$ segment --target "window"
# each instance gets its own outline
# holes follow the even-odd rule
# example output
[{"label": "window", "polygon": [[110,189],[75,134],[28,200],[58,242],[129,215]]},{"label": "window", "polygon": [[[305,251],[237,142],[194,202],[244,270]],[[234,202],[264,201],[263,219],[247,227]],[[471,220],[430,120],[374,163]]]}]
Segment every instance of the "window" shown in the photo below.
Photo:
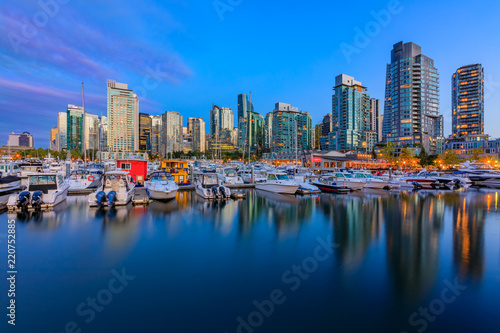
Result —
[{"label": "window", "polygon": [[122,163],[121,165],[121,169],[128,170],[132,169],[131,168],[131,163]]}]

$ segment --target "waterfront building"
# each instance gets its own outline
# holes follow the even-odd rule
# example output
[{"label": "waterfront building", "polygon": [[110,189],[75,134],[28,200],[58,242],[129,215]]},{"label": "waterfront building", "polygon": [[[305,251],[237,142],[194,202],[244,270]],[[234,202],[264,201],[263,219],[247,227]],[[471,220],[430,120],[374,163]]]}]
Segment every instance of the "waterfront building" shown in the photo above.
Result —
[{"label": "waterfront building", "polygon": [[108,139],[107,141],[108,126],[107,117],[105,116],[101,116],[100,119],[100,134],[99,132],[100,150],[103,151],[107,151],[107,145]]},{"label": "waterfront building", "polygon": [[58,115],[57,122],[58,134],[58,138],[57,151],[62,151],[66,150],[67,146],[67,112],[59,112]]},{"label": "waterfront building", "polygon": [[76,150],[83,152],[83,147],[84,143],[83,141],[84,137],[83,124],[83,116],[84,112],[83,107],[72,105],[68,105],[67,112],[67,129],[66,134],[67,142],[66,147],[67,151]]},{"label": "waterfront building", "polygon": [[368,133],[370,130],[370,98],[367,92],[367,88],[350,76],[342,74],[336,77],[334,89],[335,93],[332,97],[332,118],[333,128],[329,135],[329,150],[344,151],[348,151],[352,150],[359,151],[364,151],[371,150],[374,145],[373,140],[368,140],[368,137],[375,133]]},{"label": "waterfront building", "polygon": [[182,128],[183,137],[183,141],[182,146],[183,153],[187,154],[188,152],[193,151],[193,139],[191,134],[189,130],[188,131],[188,126]]},{"label": "waterfront building", "polygon": [[139,150],[148,152],[148,154],[151,154],[151,140],[152,124],[152,120],[149,114],[145,113],[139,113]]},{"label": "waterfront building", "polygon": [[264,151],[269,152],[271,148],[272,140],[272,126],[273,112],[268,112],[265,117],[264,124]]},{"label": "waterfront building", "polygon": [[391,63],[386,66],[386,83],[384,107],[383,140],[393,142],[396,147],[424,147],[429,154],[435,154],[439,150],[438,141],[442,141],[443,134],[441,130],[443,126],[443,118],[439,113],[439,75],[437,70],[434,66],[434,60],[421,53],[421,47],[413,43],[406,43],[400,42],[395,44],[391,52]]},{"label": "waterfront building", "polygon": [[297,107],[294,107],[289,104],[279,102],[275,104],[275,108],[273,112],[272,121],[272,144],[271,151],[274,153],[284,153],[307,150],[311,150],[312,140],[312,119],[309,113],[304,111],[299,112]]},{"label": "waterfront building", "polygon": [[452,133],[453,137],[475,136],[484,134],[484,70],[481,64],[474,64],[461,67],[453,74],[452,79]]},{"label": "waterfront building", "polygon": [[[250,146],[251,153],[250,154],[254,157],[261,157],[265,143],[265,121],[263,116],[256,112],[248,112],[248,117],[240,121],[238,134],[239,138],[238,142],[240,143],[240,150],[245,151],[245,154],[248,154],[248,150]],[[250,124],[250,128],[248,128],[248,124]]]},{"label": "waterfront building", "polygon": [[32,135],[28,132],[23,132],[22,134],[18,134],[12,133],[9,134],[7,146],[12,147],[34,147],[34,139]]},{"label": "waterfront building", "polygon": [[160,137],[161,139],[161,152],[162,156],[167,157],[172,153],[176,151],[182,151],[183,135],[183,117],[180,113],[173,111],[166,111],[162,116],[162,128]]},{"label": "waterfront building", "polygon": [[212,153],[216,153],[220,151],[234,150],[233,139],[234,119],[232,111],[230,108],[222,107],[218,107],[217,105],[213,105],[212,109],[210,112],[210,150]]},{"label": "waterfront building", "polygon": [[376,143],[382,141],[382,122],[381,120],[383,116],[381,114],[381,102],[379,99],[371,98],[370,101],[370,131],[376,133]]},{"label": "waterfront building", "polygon": [[84,133],[85,141],[85,150],[99,150],[99,135],[100,121],[98,116],[86,112],[85,115]]},{"label": "waterfront building", "polygon": [[58,135],[58,128],[57,126],[55,127],[50,129],[50,150],[57,151],[58,151],[58,140],[59,142]]},{"label": "waterfront building", "polygon": [[161,115],[157,116],[150,116],[151,118],[151,154],[154,156],[160,156],[161,154],[161,144],[162,122],[162,117]]},{"label": "waterfront building", "polygon": [[205,152],[206,148],[206,124],[202,117],[188,117],[188,131],[191,135],[192,139],[192,147],[193,151]]},{"label": "waterfront building", "polygon": [[247,118],[247,112],[249,111],[253,112],[254,111],[254,107],[253,103],[250,102],[247,95],[245,94],[238,94],[238,111],[237,109],[238,115],[237,113],[238,119],[238,125],[239,123],[241,118]]},{"label": "waterfront building", "polygon": [[443,147],[447,150],[452,150],[459,155],[460,158],[465,159],[471,159],[474,149],[482,149],[484,153],[483,157],[491,157],[492,159],[496,159],[500,158],[500,138],[492,139],[487,135],[477,135],[476,136],[470,135],[467,136],[454,138],[447,140]]},{"label": "waterfront building", "polygon": [[128,89],[128,85],[123,83],[119,83],[113,80],[107,80],[107,105],[108,127],[108,133],[107,137],[108,141],[108,151],[118,152],[119,151],[129,151],[133,152],[138,150],[139,146],[139,102],[137,96],[132,90]]}]

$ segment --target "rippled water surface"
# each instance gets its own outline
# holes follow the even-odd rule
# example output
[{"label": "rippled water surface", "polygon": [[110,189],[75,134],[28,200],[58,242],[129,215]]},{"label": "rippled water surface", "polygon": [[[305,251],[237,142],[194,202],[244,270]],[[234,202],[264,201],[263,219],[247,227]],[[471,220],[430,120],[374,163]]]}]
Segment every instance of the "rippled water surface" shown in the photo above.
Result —
[{"label": "rippled water surface", "polygon": [[[16,218],[17,228],[17,332],[387,332],[489,332],[498,330],[500,322],[500,221],[499,193],[483,191],[451,192],[422,191],[413,193],[363,192],[342,196],[326,194],[304,197],[286,196],[251,190],[244,201],[204,202],[192,192],[179,193],[176,200],[168,203],[155,202],[148,207],[128,207],[102,211],[88,208],[85,197],[71,197],[55,211],[33,215],[1,214],[0,246],[4,254],[0,261],[1,272],[7,272],[6,233],[7,218]],[[6,300],[7,283],[0,282],[2,305]],[[2,331],[10,330],[2,309]]]}]

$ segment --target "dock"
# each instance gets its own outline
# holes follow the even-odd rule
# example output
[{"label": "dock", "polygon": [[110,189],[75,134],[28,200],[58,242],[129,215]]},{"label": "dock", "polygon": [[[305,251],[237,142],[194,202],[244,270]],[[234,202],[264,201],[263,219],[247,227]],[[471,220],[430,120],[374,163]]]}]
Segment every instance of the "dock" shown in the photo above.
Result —
[{"label": "dock", "polygon": [[83,195],[87,195],[92,193],[97,190],[95,189],[97,188],[93,188],[93,189],[75,190],[68,190],[68,195],[72,196]]},{"label": "dock", "polygon": [[152,201],[149,197],[149,196],[145,187],[136,187],[134,190],[134,196],[133,201],[132,199],[134,205],[146,205],[152,202]]},{"label": "dock", "polygon": [[[255,184],[251,183],[253,184],[226,184],[222,185],[224,186],[231,189],[246,189],[255,188]],[[193,191],[195,190],[195,186],[193,185],[183,185],[179,186],[179,192],[186,191]]]}]

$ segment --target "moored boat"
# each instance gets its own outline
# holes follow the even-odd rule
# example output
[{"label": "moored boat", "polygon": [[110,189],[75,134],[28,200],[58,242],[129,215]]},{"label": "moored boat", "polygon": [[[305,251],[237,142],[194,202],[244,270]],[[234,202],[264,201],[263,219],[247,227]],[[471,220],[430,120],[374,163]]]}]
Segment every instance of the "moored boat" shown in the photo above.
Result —
[{"label": "moored boat", "polygon": [[261,190],[277,193],[284,194],[295,194],[300,186],[298,182],[291,180],[286,173],[280,172],[269,172],[266,180],[255,184],[255,188]]},{"label": "moored boat", "polygon": [[118,170],[107,172],[103,175],[102,183],[95,192],[90,194],[88,200],[90,206],[95,207],[113,206],[126,205],[133,199],[135,186],[131,179],[129,174],[125,171]]},{"label": "moored boat", "polygon": [[176,184],[172,175],[166,172],[161,171],[157,171],[152,173],[149,180],[144,182],[144,186],[145,186],[148,192],[151,199],[162,201],[166,201],[174,199],[179,188],[177,184]]}]

